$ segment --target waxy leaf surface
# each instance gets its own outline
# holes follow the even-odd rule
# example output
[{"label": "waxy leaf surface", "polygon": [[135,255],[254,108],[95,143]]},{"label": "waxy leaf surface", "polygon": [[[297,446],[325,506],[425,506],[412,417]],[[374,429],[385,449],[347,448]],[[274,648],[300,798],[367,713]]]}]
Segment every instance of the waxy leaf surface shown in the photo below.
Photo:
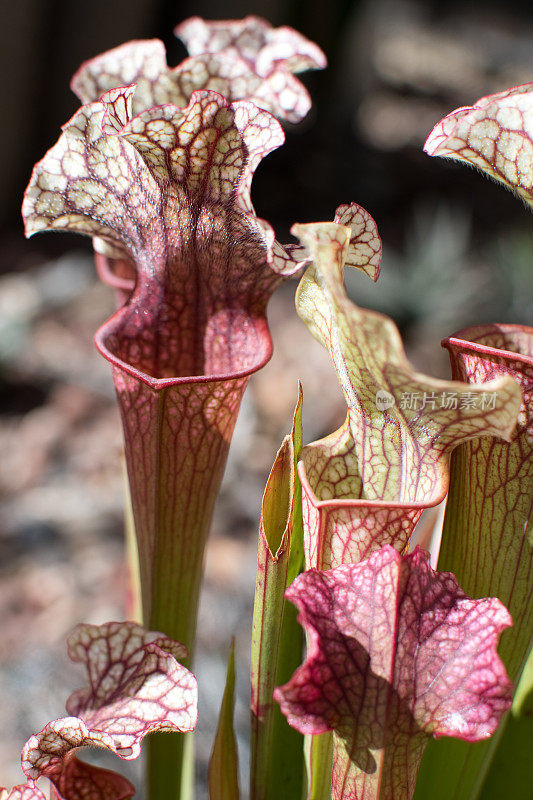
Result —
[{"label": "waxy leaf surface", "polygon": [[[280,280],[272,254],[273,235],[269,226],[254,215],[249,193],[252,173],[261,159],[284,140],[281,128],[272,116],[247,102],[230,104],[213,92],[197,92],[185,110],[168,104],[145,112],[127,122],[133,89],[116,89],[104,96],[101,102],[83,107],[67,125],[58,143],[35,168],[23,205],[27,235],[46,229],[74,230],[99,237],[95,247],[108,255],[132,259],[139,275],[131,302],[98,338],[120,361],[155,378],[232,373],[254,369],[268,357],[270,342],[265,333],[265,309],[268,298]],[[291,272],[298,268],[292,261],[286,271]]]},{"label": "waxy leaf surface", "polygon": [[303,118],[311,106],[311,101],[304,85],[292,75],[310,69],[324,68],[327,62],[324,54],[318,46],[290,27],[273,28],[266,20],[256,16],[249,16],[241,20],[207,21],[194,16],[176,27],[175,32],[185,43],[192,56],[213,55],[220,54],[244,65],[261,80],[259,84],[259,104],[281,118],[295,123]]},{"label": "waxy leaf surface", "polygon": [[497,595],[512,614],[514,626],[502,639],[500,653],[512,680],[518,679],[533,642],[533,536],[532,529],[533,489],[533,327],[494,324],[477,326],[463,330],[443,342],[450,354],[454,377],[480,383],[501,375],[511,376],[522,389],[523,399],[516,428],[509,442],[485,439],[469,443],[457,450],[452,461],[452,482],[448,499],[439,564],[439,568],[452,570],[469,595]]},{"label": "waxy leaf surface", "polygon": [[[167,66],[164,44],[158,40],[133,41],[104,53],[84,63],[72,78],[71,87],[83,103],[95,102],[106,92],[117,87],[136,84],[132,113],[137,114],[153,107],[170,103],[181,108],[187,105],[193,92],[202,89],[216,91],[229,101],[246,99],[284,119],[297,122],[308,112],[311,102],[304,85],[291,73],[300,69],[323,67],[326,63],[324,56],[318,47],[291,29],[273,30],[269,24],[258,18],[249,18],[243,22],[205,23],[198,18],[191,18],[176,29],[189,44],[192,56],[173,69]],[[125,258],[112,258],[99,252],[97,256],[97,269],[103,281],[116,289],[118,307],[123,306],[132,291],[135,280],[135,265]],[[213,46],[208,46],[208,33],[214,24],[219,34],[236,26],[236,32],[226,49],[220,42],[220,36],[215,35]],[[240,48],[237,43],[247,43],[246,47]]]},{"label": "waxy leaf surface", "polygon": [[[192,731],[197,722],[197,687],[195,677],[176,660],[187,655],[185,648],[161,634],[147,631],[135,623],[122,623],[108,623],[101,626],[79,625],[69,637],[68,650],[71,659],[84,664],[88,674],[88,686],[73,693],[66,702],[69,716],[51,722],[38,734],[30,738],[23,749],[23,767],[27,776],[34,780],[42,776],[50,778],[66,798],[73,794],[65,788],[83,780],[80,776],[85,768],[94,782],[98,783],[98,776],[91,776],[91,767],[71,760],[75,749],[86,746],[99,746],[110,750],[126,760],[138,757],[142,738],[153,731]],[[122,779],[109,773],[114,779],[116,787]],[[129,796],[126,790],[121,796]]]},{"label": "waxy leaf surface", "polygon": [[[270,227],[255,216],[250,197],[251,177],[260,159],[283,142],[283,131],[274,117],[245,100],[231,104],[214,91],[195,92],[186,108],[165,104],[131,117],[132,88],[110,90],[100,101],[83,107],[66,127],[58,143],[35,168],[24,205],[28,234],[45,229],[77,230],[96,237],[95,248],[105,256],[135,264],[135,290],[127,303],[96,335],[97,348],[111,363],[124,426],[126,453],[140,563],[144,621],[151,629],[160,630],[193,650],[204,547],[240,401],[250,374],[265,364],[273,351],[265,314],[269,296],[285,275],[299,268],[290,257],[279,262],[280,245],[273,253],[274,237]],[[179,771],[179,754],[157,763],[157,737],[153,737],[152,772],[171,794]]]},{"label": "waxy leaf surface", "polygon": [[315,337],[329,351],[349,408],[346,423],[332,435],[303,449],[299,469],[305,498],[304,509],[307,519],[306,565],[324,568],[362,559],[387,542],[402,550],[407,546],[410,534],[423,508],[442,501],[448,486],[448,455],[455,446],[474,437],[492,435],[509,438],[516,421],[522,393],[512,378],[500,378],[480,386],[434,379],[416,372],[407,361],[398,330],[391,320],[376,312],[358,308],[347,297],[343,282],[343,269],[346,262],[352,229],[333,223],[317,225],[299,225],[292,228],[307,249],[313,262],[302,279],[296,295],[297,311]]},{"label": "waxy leaf surface", "polygon": [[[202,89],[215,90],[229,101],[249,100],[280,118],[293,122],[299,122],[309,110],[311,102],[305,86],[291,73],[326,66],[326,60],[321,49],[290,28],[274,29],[265,21],[255,17],[233,22],[206,23],[198,17],[182,22],[175,32],[185,41],[192,56],[173,69],[167,65],[164,44],[158,40],[133,41],[113,49],[85,62],[73,77],[71,87],[83,103],[96,102],[104,92],[117,87],[138,84],[133,107],[136,114],[155,106],[171,103],[180,107],[187,105],[193,92]],[[224,31],[228,32],[227,46],[223,44]]]},{"label": "waxy leaf surface", "polygon": [[[491,324],[475,326],[461,331],[443,342],[450,354],[454,377],[477,382],[487,381],[504,374],[511,376],[523,390],[523,401],[518,418],[518,423],[509,443],[486,438],[464,444],[453,453],[451,475],[438,567],[453,572],[466,592],[473,596],[497,595],[511,613],[515,625],[502,636],[499,652],[511,679],[517,683],[533,643],[533,534],[532,526],[533,486],[533,329],[526,326]],[[455,742],[436,742],[429,745],[422,762],[417,796],[424,797],[430,786],[433,800],[466,800],[471,797],[495,755],[492,743],[474,747]]]},{"label": "waxy leaf surface", "polygon": [[529,205],[533,205],[533,83],[528,83],[480,99],[471,107],[462,107],[449,114],[434,127],[423,148],[429,155],[448,157],[477,167],[515,192]]},{"label": "waxy leaf surface", "polygon": [[10,790],[0,787],[0,800],[46,800],[46,795],[31,782],[15,786]]},{"label": "waxy leaf surface", "polygon": [[[89,100],[106,87],[102,100],[85,105],[68,123],[59,142],[36,167],[23,205],[28,235],[40,230],[71,229],[93,236],[101,268],[126,264],[126,280],[136,277],[135,290],[127,306],[98,332],[97,347],[112,364],[124,424],[128,467],[141,564],[144,620],[193,647],[203,550],[240,400],[250,374],[261,367],[271,355],[271,342],[266,321],[266,303],[278,282],[299,267],[275,242],[270,227],[255,216],[250,197],[251,175],[262,157],[284,141],[281,127],[270,114],[247,101],[232,103],[213,91],[194,92],[186,109],[173,93],[175,76],[186,98],[194,87],[209,85],[232,96],[234,79],[248,96],[247,80],[258,80],[247,63],[218,54],[194,57],[170,76],[160,44],[154,42],[128,46],[85,66],[75,78],[75,87]],[[277,60],[268,79],[282,106],[298,116],[282,86],[295,87],[293,76]],[[172,794],[178,758],[166,771],[159,769],[162,785]],[[138,106],[132,87],[114,89],[119,76],[140,83]]]},{"label": "waxy leaf surface", "polygon": [[497,599],[472,600],[465,596],[452,574],[432,571],[427,553],[417,548],[414,553],[403,557],[388,545],[363,562],[326,571],[311,570],[298,577],[286,593],[297,606],[308,638],[308,658],[286,685],[275,690],[275,695],[290,723],[303,733],[317,734],[332,730],[336,733],[332,785],[332,798],[410,798],[413,791],[419,762],[427,736],[456,736],[473,741],[491,736],[511,702],[512,688],[496,650],[499,633],[512,622],[508,613]]},{"label": "waxy leaf surface", "polygon": [[84,800],[127,800],[135,795],[135,788],[128,780],[118,773],[82,761],[76,757],[76,751],[72,750],[63,760],[51,765],[45,776],[53,783],[53,791],[51,795],[51,800]]},{"label": "waxy leaf surface", "polygon": [[125,429],[126,452],[140,557],[144,613],[150,627],[167,633],[192,648],[204,545],[240,402],[250,374],[265,364],[273,350],[266,320],[266,305],[274,288],[299,265],[289,256],[280,262],[281,245],[273,254],[274,236],[269,226],[255,216],[250,197],[251,178],[259,160],[283,141],[282,127],[270,114],[245,101],[230,104],[215,92],[196,92],[184,110],[166,103],[131,118],[132,87],[110,90],[100,101],[83,107],[68,124],[59,142],[34,169],[23,208],[28,234],[45,229],[78,230],[98,238],[94,246],[108,256],[133,262],[138,276],[130,302],[96,333],[97,348],[111,362]]}]

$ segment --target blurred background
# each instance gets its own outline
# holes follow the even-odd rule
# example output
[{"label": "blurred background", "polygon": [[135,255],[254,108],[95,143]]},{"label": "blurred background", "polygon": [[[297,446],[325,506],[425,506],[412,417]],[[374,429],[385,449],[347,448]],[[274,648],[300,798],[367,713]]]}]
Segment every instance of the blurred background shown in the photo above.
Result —
[{"label": "blurred background", "polygon": [[[67,693],[80,684],[81,674],[66,662],[64,636],[75,624],[124,618],[122,443],[109,370],[92,346],[94,330],[113,312],[113,297],[94,277],[90,241],[74,235],[44,235],[25,242],[20,217],[21,198],[33,165],[58,138],[60,127],[78,107],[68,80],[82,61],[129,39],[158,37],[166,43],[169,65],[177,65],[186,52],[171,30],[190,14],[219,19],[259,13],[275,25],[292,25],[321,46],[330,61],[327,71],[304,75],[315,105],[302,125],[287,128],[287,143],[259,166],[252,190],[257,213],[271,222],[281,241],[289,241],[292,222],[330,220],[338,204],[356,200],[374,215],[384,241],[382,276],[376,286],[356,275],[348,277],[348,290],[357,303],[389,313],[401,328],[410,357],[419,369],[445,378],[450,373],[439,340],[467,324],[501,321],[531,323],[533,228],[528,212],[511,194],[474,171],[423,155],[422,144],[434,124],[452,109],[509,86],[533,80],[533,6],[525,0],[458,2],[383,0],[272,0],[183,2],[164,0],[94,0],[84,3],[61,0],[2,0],[0,7],[0,72],[3,76],[3,111],[0,139],[0,786],[20,782],[19,752],[27,737],[63,712]],[[203,781],[217,715],[230,636],[236,632],[240,690],[237,705],[244,793],[246,797],[247,670],[259,507],[267,472],[290,421],[299,376],[304,387],[304,438],[307,442],[331,432],[343,419],[345,408],[327,357],[293,312],[294,281],[277,292],[269,308],[276,352],[269,366],[252,378],[242,409],[208,548],[206,582],[201,612],[198,670],[201,692],[198,781]]]}]

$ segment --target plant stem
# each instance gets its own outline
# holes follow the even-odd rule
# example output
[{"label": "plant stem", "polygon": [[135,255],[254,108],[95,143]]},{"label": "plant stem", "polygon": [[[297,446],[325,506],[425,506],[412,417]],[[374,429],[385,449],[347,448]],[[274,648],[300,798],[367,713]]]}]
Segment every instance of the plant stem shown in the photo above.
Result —
[{"label": "plant stem", "polygon": [[309,757],[308,773],[309,775],[309,789],[308,800],[330,800],[331,796],[332,763],[333,753],[333,733],[329,732],[312,736],[308,747]]},{"label": "plant stem", "polygon": [[[137,539],[143,606],[143,622],[149,630],[160,631],[187,647],[190,657],[181,663],[189,668],[193,658],[199,597],[203,571],[204,552],[214,507],[241,398],[248,380],[247,376],[223,381],[184,381],[163,385],[156,382],[152,385],[114,366],[114,379],[123,419],[126,455]],[[154,734],[149,741],[147,797],[151,800],[190,800],[183,793],[181,776],[184,759],[183,734]]]}]

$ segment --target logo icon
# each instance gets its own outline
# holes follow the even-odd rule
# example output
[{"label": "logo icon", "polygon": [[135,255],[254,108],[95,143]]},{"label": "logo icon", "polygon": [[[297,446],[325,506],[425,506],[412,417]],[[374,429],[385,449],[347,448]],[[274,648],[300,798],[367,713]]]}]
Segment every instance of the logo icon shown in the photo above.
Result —
[{"label": "logo icon", "polygon": [[395,405],[395,400],[392,394],[391,394],[385,390],[378,390],[376,394],[375,400],[376,406],[380,411],[385,411],[389,409]]}]

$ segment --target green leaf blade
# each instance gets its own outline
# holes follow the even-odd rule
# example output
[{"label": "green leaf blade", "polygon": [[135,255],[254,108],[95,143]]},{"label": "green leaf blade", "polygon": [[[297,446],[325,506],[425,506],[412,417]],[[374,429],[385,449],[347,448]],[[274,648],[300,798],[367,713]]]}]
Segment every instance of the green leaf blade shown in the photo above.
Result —
[{"label": "green leaf blade", "polygon": [[531,744],[533,740],[533,650],[532,650],[518,686],[512,708],[494,754],[492,763],[481,792],[480,800],[497,800],[508,795],[513,797],[513,800],[533,800],[533,773],[531,763]]},{"label": "green leaf blade", "polygon": [[303,566],[301,494],[296,472],[296,462],[302,439],[301,426],[302,393],[300,387],[291,433],[284,440],[273,465],[264,494],[259,536],[257,576],[252,637],[251,693],[252,732],[251,737],[251,774],[250,795],[253,800],[273,800],[280,797],[301,800],[303,769],[303,736],[290,728],[271,697],[275,686],[290,676],[300,661],[302,648],[302,631],[296,620],[296,612],[285,601],[284,595],[287,585]]},{"label": "green leaf blade", "polygon": [[238,767],[238,758],[237,745],[233,722],[235,697],[235,673],[234,640],[231,646],[228,661],[225,688],[220,711],[217,731],[209,764],[208,780],[209,784],[209,800],[239,800]]}]

